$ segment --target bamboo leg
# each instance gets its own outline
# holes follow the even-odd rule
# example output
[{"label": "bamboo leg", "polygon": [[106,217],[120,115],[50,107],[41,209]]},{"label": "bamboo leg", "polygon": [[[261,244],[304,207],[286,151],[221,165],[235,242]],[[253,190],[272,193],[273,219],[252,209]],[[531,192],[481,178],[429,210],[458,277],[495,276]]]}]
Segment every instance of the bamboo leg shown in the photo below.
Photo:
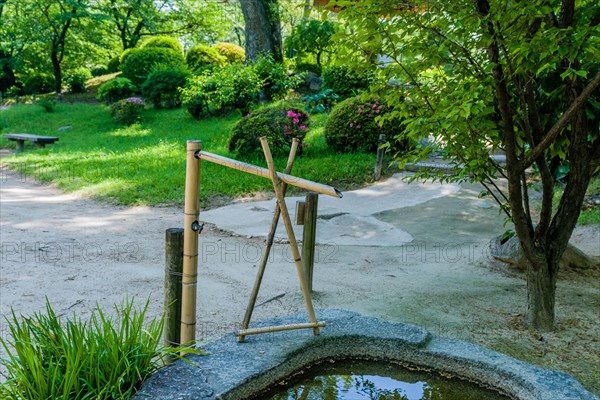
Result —
[{"label": "bamboo leg", "polygon": [[[276,231],[280,215],[280,210],[279,203],[277,203],[271,226],[265,245],[252,292],[248,304],[243,322],[241,328],[246,329],[248,328],[262,281],[262,280]],[[285,171],[286,174],[290,174],[292,169],[298,145],[298,140],[294,138],[291,147]],[[287,183],[282,183],[282,189],[284,196],[287,189]],[[241,335],[237,337],[239,342],[244,342],[245,336]]]},{"label": "bamboo leg", "polygon": [[[293,255],[305,302],[310,321],[316,324],[317,322],[312,302],[305,278],[304,274],[304,270],[292,224],[281,188],[281,184],[278,178],[268,143],[265,137],[261,137],[260,140],[270,173],[279,206],[289,240],[291,250]],[[315,335],[319,335],[319,328],[314,326],[313,331]]]},{"label": "bamboo leg", "polygon": [[188,346],[193,346],[195,341],[196,319],[196,303],[197,281],[198,257],[198,234],[197,223],[199,215],[199,200],[200,160],[195,157],[195,153],[201,149],[201,142],[190,140],[187,144],[186,173],[185,201],[184,212],[184,240],[183,263],[182,288],[181,331],[181,335],[180,344]]}]

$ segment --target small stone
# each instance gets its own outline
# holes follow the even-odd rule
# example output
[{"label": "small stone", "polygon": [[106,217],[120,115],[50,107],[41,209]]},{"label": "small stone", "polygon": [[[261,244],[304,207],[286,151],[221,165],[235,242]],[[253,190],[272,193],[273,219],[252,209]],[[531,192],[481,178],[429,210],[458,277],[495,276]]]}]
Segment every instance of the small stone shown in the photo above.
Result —
[{"label": "small stone", "polygon": [[74,127],[70,125],[65,125],[67,126],[62,126],[57,129],[57,130],[63,132],[61,131],[66,131],[71,129]]}]

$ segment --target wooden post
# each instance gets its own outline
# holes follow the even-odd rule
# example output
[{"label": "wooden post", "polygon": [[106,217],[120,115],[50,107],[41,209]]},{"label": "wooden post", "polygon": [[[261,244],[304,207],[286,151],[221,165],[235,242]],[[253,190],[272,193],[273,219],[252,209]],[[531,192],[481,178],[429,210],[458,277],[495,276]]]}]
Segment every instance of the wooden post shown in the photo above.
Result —
[{"label": "wooden post", "polygon": [[[271,152],[266,137],[260,138],[262,148],[265,156],[276,196],[286,230],[301,286],[302,293],[305,300],[308,315],[311,323],[317,325],[317,322],[312,302],[303,271],[303,267],[301,258],[292,224],[282,190],[282,183],[279,178],[275,168]],[[314,335],[319,335],[319,327],[316,325],[313,328]]]},{"label": "wooden post", "polygon": [[[271,226],[265,245],[254,285],[251,294],[242,325],[242,329],[247,329],[250,322],[264,274],[269,256],[273,243],[276,232],[281,211],[279,205],[277,203]],[[292,169],[299,142],[297,138],[293,138],[292,144],[289,155],[285,171],[286,174],[291,174]],[[243,342],[245,339],[245,335],[238,335],[238,342]],[[282,185],[282,189],[284,196],[287,189],[287,184],[283,183]]]},{"label": "wooden post", "polygon": [[164,307],[165,312],[164,317],[165,321],[164,326],[164,340],[166,345],[175,347],[180,345],[181,319],[181,283],[183,268],[183,228],[170,228],[166,230],[165,262]]},{"label": "wooden post", "polygon": [[303,239],[302,250],[302,258],[306,280],[309,292],[312,292],[314,261],[315,257],[316,233],[317,214],[318,204],[318,194],[314,192],[308,192],[305,199]]},{"label": "wooden post", "polygon": [[201,149],[201,141],[189,140],[187,144],[186,169],[185,199],[184,214],[184,237],[182,291],[181,328],[180,344],[187,346],[193,346],[195,342],[196,318],[196,302],[197,280],[198,258],[198,234],[200,171],[200,160],[195,157],[195,153]]},{"label": "wooden post", "polygon": [[377,181],[381,178],[381,174],[385,149],[381,147],[384,143],[386,139],[386,135],[382,134],[380,134],[378,140],[376,163],[374,171],[374,180]]}]

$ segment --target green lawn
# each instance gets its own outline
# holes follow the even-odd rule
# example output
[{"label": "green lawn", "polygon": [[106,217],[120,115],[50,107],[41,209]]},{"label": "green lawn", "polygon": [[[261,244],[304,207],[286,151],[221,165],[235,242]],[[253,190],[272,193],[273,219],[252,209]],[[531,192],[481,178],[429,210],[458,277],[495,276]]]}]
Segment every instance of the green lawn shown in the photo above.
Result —
[{"label": "green lawn", "polygon": [[[233,158],[226,147],[231,129],[240,117],[237,113],[225,117],[194,120],[183,110],[146,110],[143,123],[127,127],[116,125],[109,116],[109,108],[103,104],[70,104],[58,104],[54,113],[47,113],[38,105],[19,105],[0,111],[0,133],[29,133],[58,136],[61,140],[38,151],[27,141],[24,153],[3,157],[2,163],[10,168],[44,182],[53,182],[66,191],[79,191],[89,196],[124,205],[141,204],[183,204],[185,173],[185,142],[190,139],[202,140],[204,150]],[[370,154],[338,154],[328,150],[323,135],[323,126],[326,120],[326,115],[317,115],[315,123],[304,142],[310,145],[295,163],[294,174],[306,178],[345,189],[366,183],[371,179],[375,156]],[[228,198],[252,193],[262,190],[273,190],[270,181],[203,161],[201,176],[201,200],[203,208],[214,203],[213,199]],[[0,147],[14,147],[14,143],[1,138]],[[283,169],[286,161],[285,157],[276,159],[279,171]],[[257,158],[246,161],[265,166],[264,160]],[[70,130],[58,131],[59,127],[73,126]]]}]

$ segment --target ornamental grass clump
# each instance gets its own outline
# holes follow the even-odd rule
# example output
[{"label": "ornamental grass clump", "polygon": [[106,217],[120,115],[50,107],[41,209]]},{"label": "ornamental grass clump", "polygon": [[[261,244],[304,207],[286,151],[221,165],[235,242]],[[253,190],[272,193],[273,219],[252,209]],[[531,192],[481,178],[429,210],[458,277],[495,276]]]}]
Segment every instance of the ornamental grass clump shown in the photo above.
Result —
[{"label": "ornamental grass clump", "polygon": [[141,98],[137,97],[131,97],[126,99],[120,100],[115,103],[111,107],[111,116],[116,123],[127,125],[130,125],[140,120],[141,116],[141,113],[145,106],[145,104]]},{"label": "ornamental grass clump", "polygon": [[149,301],[140,309],[136,309],[132,298],[115,307],[116,317],[109,316],[98,308],[86,323],[74,315],[72,319],[60,320],[47,300],[45,313],[35,313],[32,317],[18,316],[13,312],[6,320],[9,339],[0,338],[0,343],[8,355],[6,359],[0,359],[0,364],[6,371],[6,381],[0,384],[0,398],[37,400],[56,399],[72,400],[85,399],[129,399],[140,386],[141,382],[165,364],[169,358],[177,355],[181,348],[165,347],[162,343],[163,320],[154,318],[147,322],[146,317]]}]

